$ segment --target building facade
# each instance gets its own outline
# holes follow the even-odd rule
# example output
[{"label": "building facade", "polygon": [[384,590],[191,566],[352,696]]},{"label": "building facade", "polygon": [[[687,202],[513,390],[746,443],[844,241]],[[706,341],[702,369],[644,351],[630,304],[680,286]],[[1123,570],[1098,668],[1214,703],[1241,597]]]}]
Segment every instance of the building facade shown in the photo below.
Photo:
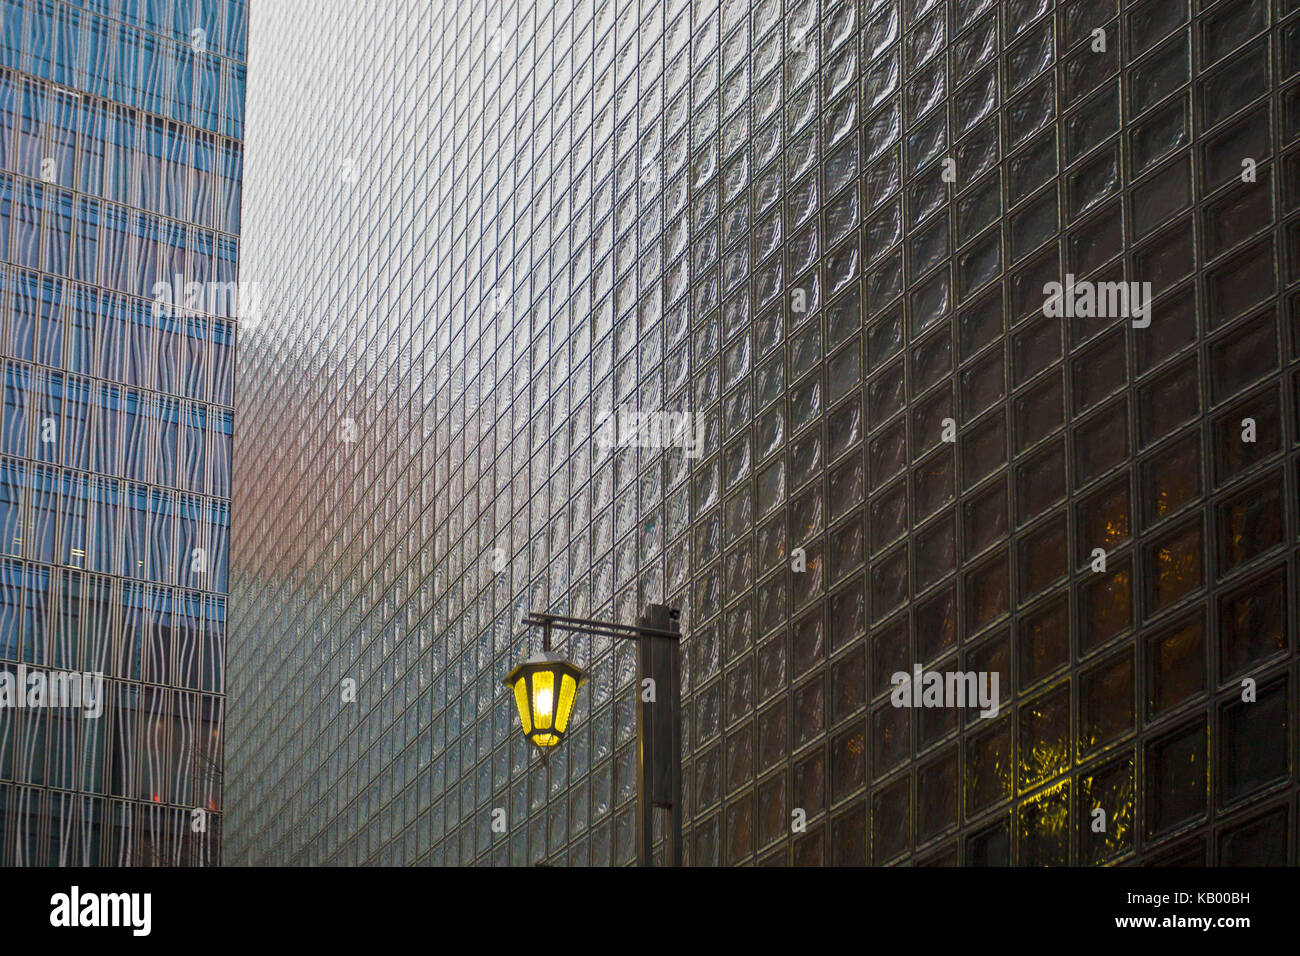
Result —
[{"label": "building facade", "polygon": [[3,414],[0,418],[0,683],[0,801],[0,863],[8,865],[212,865],[220,861],[225,642],[236,302],[225,295],[237,280],[246,19],[245,0],[3,0],[0,9],[0,356],[3,367]]},{"label": "building facade", "polygon": [[[502,677],[541,644],[519,621],[530,610],[631,622],[652,601],[682,609],[687,863],[838,864],[1297,863],[1297,521],[1300,403],[1300,5],[1293,0],[592,0],[266,4],[251,11],[250,160],[244,263],[266,286],[264,319],[240,340],[232,544],[227,862],[242,864],[623,865],[635,854],[635,659],[627,646],[575,638],[564,652],[591,673],[566,742],[544,768],[523,740]],[[922,670],[997,678],[997,708],[902,706],[893,677]],[[688,416],[690,430],[608,427],[628,414]]]}]

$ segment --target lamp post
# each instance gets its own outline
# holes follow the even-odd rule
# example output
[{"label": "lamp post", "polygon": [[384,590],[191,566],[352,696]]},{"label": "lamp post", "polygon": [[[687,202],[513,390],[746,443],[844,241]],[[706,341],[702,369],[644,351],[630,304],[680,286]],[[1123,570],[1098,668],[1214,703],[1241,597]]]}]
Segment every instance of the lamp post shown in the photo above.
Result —
[{"label": "lamp post", "polygon": [[587,679],[586,673],[552,651],[552,631],[557,630],[636,641],[638,645],[637,726],[638,769],[637,792],[637,858],[639,867],[651,865],[653,810],[659,808],[666,810],[666,857],[668,866],[681,865],[681,779],[680,642],[679,611],[663,605],[649,605],[635,626],[541,613],[528,614],[522,623],[543,628],[543,651],[514,668],[503,682],[513,691],[524,735],[545,755],[563,740],[573,708],[576,692]]}]

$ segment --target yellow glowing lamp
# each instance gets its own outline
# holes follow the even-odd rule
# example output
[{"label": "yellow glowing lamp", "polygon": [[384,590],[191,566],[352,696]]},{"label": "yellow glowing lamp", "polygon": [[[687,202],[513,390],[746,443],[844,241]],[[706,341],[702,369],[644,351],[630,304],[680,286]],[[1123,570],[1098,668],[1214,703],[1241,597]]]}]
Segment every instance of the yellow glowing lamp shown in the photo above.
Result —
[{"label": "yellow glowing lamp", "polygon": [[547,650],[534,655],[514,668],[502,683],[512,688],[525,737],[539,748],[543,754],[563,740],[573,711],[577,690],[588,680],[588,675],[559,655]]}]

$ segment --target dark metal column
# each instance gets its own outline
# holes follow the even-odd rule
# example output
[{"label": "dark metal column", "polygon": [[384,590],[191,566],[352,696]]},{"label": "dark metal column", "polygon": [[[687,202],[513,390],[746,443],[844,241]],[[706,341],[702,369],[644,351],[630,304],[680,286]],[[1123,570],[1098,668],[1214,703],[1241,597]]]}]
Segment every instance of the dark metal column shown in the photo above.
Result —
[{"label": "dark metal column", "polygon": [[[638,820],[637,853],[639,866],[651,866],[654,807],[661,807],[667,811],[665,832],[667,866],[681,865],[681,793],[680,638],[642,634],[638,642],[639,671],[636,691],[638,695]],[[663,605],[649,605],[638,623],[639,627],[679,634],[678,612]]]}]

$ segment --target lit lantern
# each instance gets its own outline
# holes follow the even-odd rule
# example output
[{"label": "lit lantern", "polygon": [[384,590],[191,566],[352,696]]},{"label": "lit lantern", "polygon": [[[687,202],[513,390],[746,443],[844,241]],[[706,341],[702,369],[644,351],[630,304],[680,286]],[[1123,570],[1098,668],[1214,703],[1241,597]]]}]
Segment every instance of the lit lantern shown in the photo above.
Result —
[{"label": "lit lantern", "polygon": [[587,681],[588,675],[559,655],[549,651],[542,651],[514,668],[502,683],[513,689],[522,728],[527,739],[540,748],[543,754],[562,741],[572,714],[578,688]]}]

